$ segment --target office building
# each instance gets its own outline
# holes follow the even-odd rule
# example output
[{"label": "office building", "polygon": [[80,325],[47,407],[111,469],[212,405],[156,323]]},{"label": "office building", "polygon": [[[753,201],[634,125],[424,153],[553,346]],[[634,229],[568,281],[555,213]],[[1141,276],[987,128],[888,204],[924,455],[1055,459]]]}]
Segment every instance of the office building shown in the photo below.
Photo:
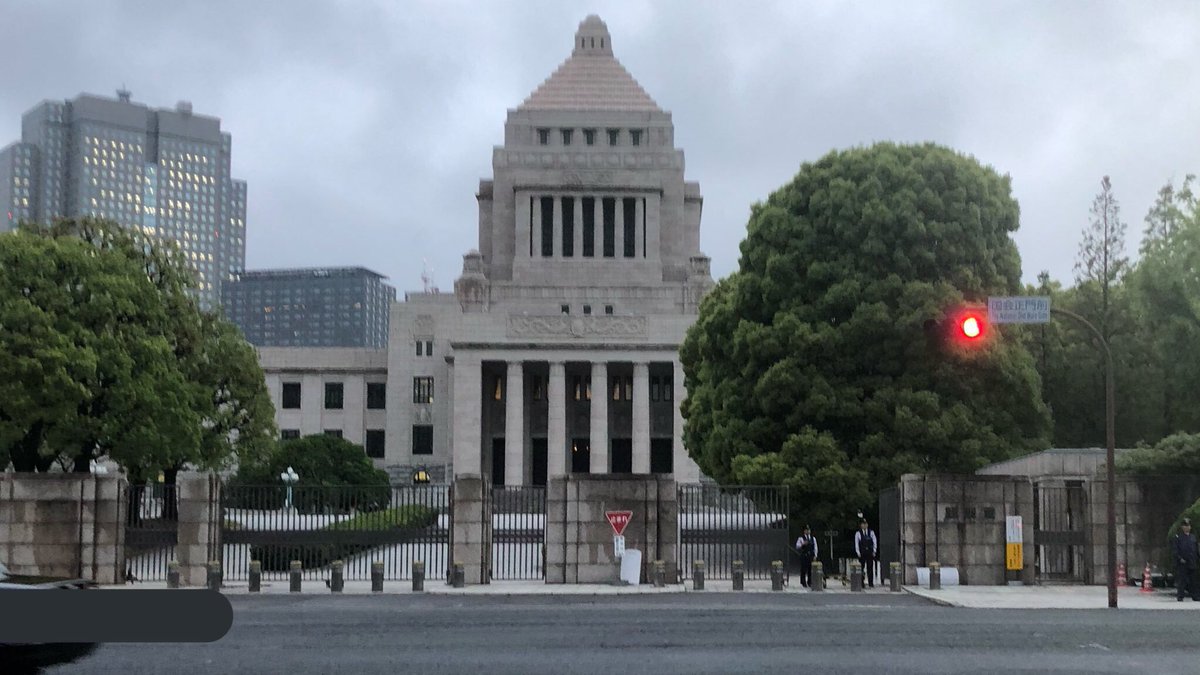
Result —
[{"label": "office building", "polygon": [[359,347],[383,349],[387,346],[389,309],[396,296],[395,289],[385,283],[382,275],[360,267],[338,268],[286,269],[248,271],[223,286],[222,305],[227,318],[239,326],[250,343],[259,346],[308,347]]},{"label": "office building", "polygon": [[22,221],[52,222],[55,218],[93,216],[107,218],[163,240],[176,242],[197,273],[198,297],[206,307],[219,301],[221,283],[234,277],[244,269],[245,243],[246,183],[231,177],[231,135],[221,130],[220,119],[194,113],[191,104],[183,101],[173,109],[153,109],[131,101],[129,92],[119,91],[116,100],[85,94],[68,101],[46,101],[36,106],[22,117],[22,139],[0,150],[0,214],[5,215],[0,230],[11,229]]}]

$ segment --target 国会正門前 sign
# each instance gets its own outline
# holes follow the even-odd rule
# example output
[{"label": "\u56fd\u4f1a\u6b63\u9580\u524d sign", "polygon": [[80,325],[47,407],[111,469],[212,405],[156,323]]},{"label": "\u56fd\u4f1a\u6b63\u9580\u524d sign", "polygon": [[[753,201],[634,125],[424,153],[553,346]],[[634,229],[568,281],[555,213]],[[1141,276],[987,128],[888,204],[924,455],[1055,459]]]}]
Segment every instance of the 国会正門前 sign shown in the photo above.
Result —
[{"label": "\u56fd\u4f1a\u6b63\u9580\u524d sign", "polygon": [[1046,323],[1050,321],[1050,298],[1042,296],[1012,296],[1008,297],[988,297],[988,323]]}]

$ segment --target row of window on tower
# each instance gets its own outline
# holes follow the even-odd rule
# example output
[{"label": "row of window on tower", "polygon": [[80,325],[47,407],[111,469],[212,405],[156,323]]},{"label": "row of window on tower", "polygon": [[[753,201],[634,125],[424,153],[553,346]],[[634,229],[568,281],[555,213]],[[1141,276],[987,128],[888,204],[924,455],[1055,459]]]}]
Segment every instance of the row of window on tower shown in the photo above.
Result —
[{"label": "row of window on tower", "polygon": [[[629,376],[610,376],[609,381],[609,390],[612,401],[634,401],[633,377]],[[671,401],[673,396],[672,387],[672,377],[651,376],[649,384],[649,397],[651,401]],[[590,401],[592,397],[592,380],[590,376],[574,376],[570,393],[574,401]],[[529,387],[534,401],[547,400],[546,377],[534,375],[530,379]],[[498,376],[493,379],[492,398],[497,401],[504,400],[506,385],[505,376]],[[430,378],[430,387],[432,387],[432,378]]]},{"label": "row of window on tower", "polygon": [[606,139],[608,146],[616,147],[627,144],[634,147],[642,146],[645,135],[645,129],[604,128],[606,129],[588,128],[577,129],[571,128],[536,128],[538,144],[544,146],[551,145],[553,140],[557,140],[561,146],[572,146],[582,140],[582,145],[589,146],[596,146],[599,139]]},{"label": "row of window on tower", "polygon": [[[555,234],[558,238],[561,257],[570,258],[577,256],[615,258],[619,247],[623,258],[636,258],[640,249],[642,258],[647,256],[646,199],[634,197],[600,197],[543,196],[530,198],[529,256],[555,257]],[[559,210],[557,219],[555,212],[556,202]]]}]

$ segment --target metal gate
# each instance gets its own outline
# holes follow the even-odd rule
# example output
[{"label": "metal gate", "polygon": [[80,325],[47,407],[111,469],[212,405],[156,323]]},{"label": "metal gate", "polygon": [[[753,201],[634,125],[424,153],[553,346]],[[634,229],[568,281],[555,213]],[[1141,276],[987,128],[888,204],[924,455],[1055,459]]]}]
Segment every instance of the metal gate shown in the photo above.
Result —
[{"label": "metal gate", "polygon": [[168,563],[175,560],[178,530],[177,503],[175,499],[175,486],[157,482],[150,483],[123,485],[126,507],[126,521],[124,555],[126,580],[130,582],[147,581],[161,581],[167,579]]},{"label": "metal gate", "polygon": [[1088,510],[1087,495],[1081,480],[1061,482],[1035,484],[1034,489],[1035,528],[1034,539],[1036,546],[1035,562],[1038,579],[1052,581],[1085,581],[1087,577],[1087,550]]},{"label": "metal gate", "polygon": [[385,580],[410,579],[413,561],[424,561],[428,578],[445,578],[449,562],[451,506],[450,487],[434,485],[346,487],[297,487],[290,491],[282,486],[252,486],[226,485],[222,491],[222,562],[226,580],[247,580],[250,560],[261,561],[263,579],[286,579],[291,561],[301,561],[306,579],[327,578],[332,561],[343,560],[346,580],[369,580],[373,561],[383,562]]},{"label": "metal gate", "polygon": [[545,578],[545,549],[546,495],[544,487],[528,486],[506,486],[492,488],[492,580],[536,580]]},{"label": "metal gate", "polygon": [[769,579],[772,561],[787,561],[790,548],[788,524],[789,501],[788,488],[780,486],[726,486],[694,484],[679,486],[680,574],[690,574],[693,561],[704,560],[708,578],[731,579],[733,561],[743,561],[746,579]]}]

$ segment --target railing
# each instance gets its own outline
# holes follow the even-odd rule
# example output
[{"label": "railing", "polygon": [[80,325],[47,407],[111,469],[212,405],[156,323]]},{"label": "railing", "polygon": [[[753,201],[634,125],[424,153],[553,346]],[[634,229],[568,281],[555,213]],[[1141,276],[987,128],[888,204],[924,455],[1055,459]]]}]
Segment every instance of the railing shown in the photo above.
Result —
[{"label": "railing", "polygon": [[175,559],[178,529],[177,503],[175,499],[175,486],[161,483],[133,484],[125,486],[126,526],[124,547],[126,580],[130,582],[149,581],[160,581],[167,579],[168,563]]},{"label": "railing", "polygon": [[442,486],[295,487],[289,503],[286,489],[280,486],[254,486],[226,485],[222,491],[222,561],[226,580],[246,580],[251,559],[261,561],[263,579],[285,579],[291,560],[301,560],[307,579],[327,578],[332,561],[343,560],[345,580],[370,580],[372,561],[383,561],[385,579],[410,579],[413,561],[424,561],[428,578],[443,578],[450,564],[449,548],[451,520],[450,488]]},{"label": "railing", "polygon": [[496,487],[492,489],[492,579],[497,580],[535,580],[544,578],[546,493],[544,487],[526,486]]},{"label": "railing", "polygon": [[789,543],[788,519],[789,505],[787,488],[779,486],[745,486],[679,485],[680,571],[686,575],[696,560],[704,560],[709,578],[732,578],[733,561],[741,560],[745,565],[745,579],[770,579],[772,561],[788,561]]}]

